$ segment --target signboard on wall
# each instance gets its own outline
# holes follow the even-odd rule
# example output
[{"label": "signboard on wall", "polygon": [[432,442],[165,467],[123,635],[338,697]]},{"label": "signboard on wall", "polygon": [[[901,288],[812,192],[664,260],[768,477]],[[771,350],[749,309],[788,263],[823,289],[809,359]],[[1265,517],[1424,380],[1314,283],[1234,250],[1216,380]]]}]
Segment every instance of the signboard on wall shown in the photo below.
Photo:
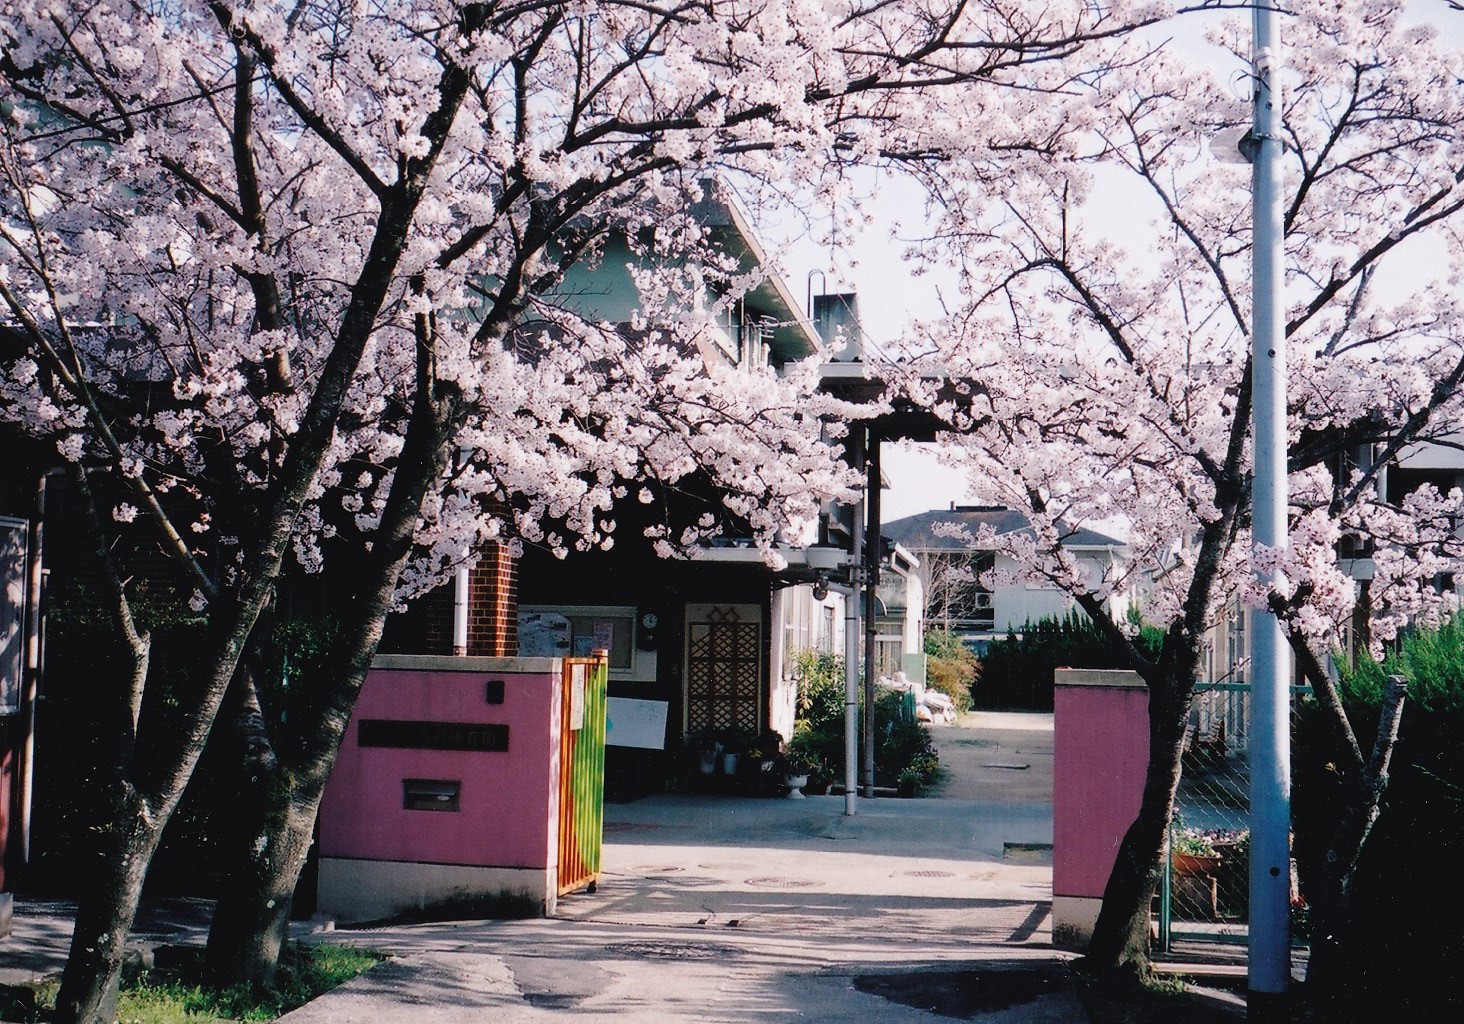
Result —
[{"label": "signboard on wall", "polygon": [[607,703],[606,745],[659,750],[664,748],[668,705],[665,701],[609,697]]},{"label": "signboard on wall", "polygon": [[635,608],[616,606],[521,606],[519,612],[519,655],[525,657],[589,657],[595,649],[603,649],[609,651],[609,665],[612,670],[631,670],[634,664]]}]

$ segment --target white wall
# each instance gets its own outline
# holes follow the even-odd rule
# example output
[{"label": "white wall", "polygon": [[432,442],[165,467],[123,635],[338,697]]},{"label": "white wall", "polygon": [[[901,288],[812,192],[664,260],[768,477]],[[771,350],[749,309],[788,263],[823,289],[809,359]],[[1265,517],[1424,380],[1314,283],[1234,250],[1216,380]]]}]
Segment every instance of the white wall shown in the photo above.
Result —
[{"label": "white wall", "polygon": [[[1048,584],[1035,582],[998,587],[993,593],[994,632],[1001,633],[1020,631],[1028,621],[1064,616],[1077,605],[1066,592]],[[1079,562],[1089,567],[1091,579],[1099,579],[1111,560],[1107,552],[1092,555],[1079,555]],[[1017,573],[1017,565],[1010,557],[997,554],[994,568],[999,572]],[[1110,601],[1110,612],[1121,612],[1126,608],[1127,600]]]},{"label": "white wall", "polygon": [[792,736],[796,713],[797,684],[792,676],[794,656],[803,649],[825,649],[841,654],[843,650],[844,614],[844,597],[832,591],[822,600],[815,599],[809,584],[774,590],[771,603],[772,640],[769,665],[770,695],[769,726],[787,739]]}]

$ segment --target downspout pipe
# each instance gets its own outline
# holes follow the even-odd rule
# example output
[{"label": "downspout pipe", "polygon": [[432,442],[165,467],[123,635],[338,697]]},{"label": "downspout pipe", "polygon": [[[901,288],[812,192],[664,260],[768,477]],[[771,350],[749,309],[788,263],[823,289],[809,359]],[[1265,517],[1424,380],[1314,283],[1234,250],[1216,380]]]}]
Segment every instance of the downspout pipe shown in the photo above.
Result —
[{"label": "downspout pipe", "polygon": [[861,768],[862,795],[867,798],[874,797],[875,779],[875,723],[878,590],[882,557],[881,524],[881,502],[880,437],[871,430],[868,434],[866,499],[869,522],[865,536],[864,628],[864,702],[866,710],[863,729],[863,744]]},{"label": "downspout pipe", "polygon": [[51,468],[37,478],[34,520],[31,525],[27,557],[25,670],[21,704],[22,737],[21,741],[18,803],[20,862],[27,865],[30,861],[35,782],[35,755],[38,707],[42,670],[42,601],[45,576],[43,554],[48,478],[64,473],[60,468]]},{"label": "downspout pipe", "polygon": [[452,646],[454,657],[466,657],[468,652],[469,602],[470,586],[470,568],[465,563],[457,568],[454,575],[453,624]]}]

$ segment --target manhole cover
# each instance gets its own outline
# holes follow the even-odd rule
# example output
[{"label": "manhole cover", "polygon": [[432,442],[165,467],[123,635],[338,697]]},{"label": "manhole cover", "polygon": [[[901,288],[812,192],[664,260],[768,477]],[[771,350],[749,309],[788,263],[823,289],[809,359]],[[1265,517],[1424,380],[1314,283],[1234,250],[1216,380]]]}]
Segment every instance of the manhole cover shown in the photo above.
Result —
[{"label": "manhole cover", "polygon": [[759,887],[791,889],[799,888],[814,887],[823,884],[815,880],[788,878],[765,877],[744,880],[746,885]]},{"label": "manhole cover", "polygon": [[953,872],[942,870],[914,870],[901,873],[908,877],[931,878],[949,878],[955,876]]},{"label": "manhole cover", "polygon": [[740,954],[741,950],[735,947],[709,944],[645,941],[613,944],[606,947],[607,952],[626,956],[657,959],[702,960],[720,959]]}]

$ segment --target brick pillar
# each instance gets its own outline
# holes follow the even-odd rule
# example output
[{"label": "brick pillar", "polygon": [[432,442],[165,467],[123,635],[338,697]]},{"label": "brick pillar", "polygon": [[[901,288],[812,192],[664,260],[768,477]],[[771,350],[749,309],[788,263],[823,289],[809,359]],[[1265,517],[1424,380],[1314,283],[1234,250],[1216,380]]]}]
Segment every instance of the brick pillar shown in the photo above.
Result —
[{"label": "brick pillar", "polygon": [[518,653],[517,628],[518,606],[516,561],[502,545],[489,544],[483,550],[469,577],[468,656],[513,657]]}]

